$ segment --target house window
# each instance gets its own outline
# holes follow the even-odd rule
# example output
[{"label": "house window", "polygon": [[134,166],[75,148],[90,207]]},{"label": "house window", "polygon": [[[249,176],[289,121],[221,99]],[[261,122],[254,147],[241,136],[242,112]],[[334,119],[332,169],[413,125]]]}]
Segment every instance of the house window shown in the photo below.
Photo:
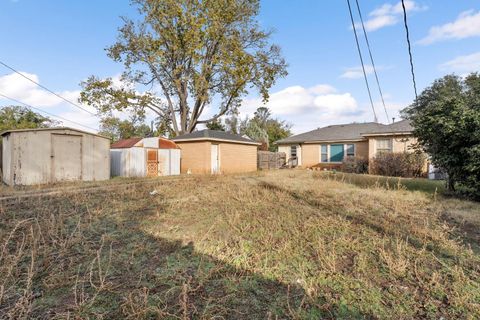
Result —
[{"label": "house window", "polygon": [[354,157],[355,155],[355,144],[347,144],[347,148],[346,146],[347,151],[346,153],[347,157]]},{"label": "house window", "polygon": [[291,146],[290,153],[291,157],[293,158],[297,157],[297,146]]},{"label": "house window", "polygon": [[390,139],[380,139],[376,140],[376,149],[377,153],[391,152],[392,150],[392,140]]},{"label": "house window", "polygon": [[328,155],[328,145],[321,145],[321,162],[329,162]]}]

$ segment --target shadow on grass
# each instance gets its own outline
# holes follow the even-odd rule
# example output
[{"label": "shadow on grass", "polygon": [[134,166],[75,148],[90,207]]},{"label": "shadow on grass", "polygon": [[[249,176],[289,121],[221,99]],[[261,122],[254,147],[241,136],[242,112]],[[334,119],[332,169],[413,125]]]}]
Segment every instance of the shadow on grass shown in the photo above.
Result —
[{"label": "shadow on grass", "polygon": [[[143,224],[159,208],[147,202],[138,208],[115,214],[94,214],[96,209],[100,210],[102,202],[108,201],[104,195],[92,195],[89,200],[95,202],[88,207],[67,197],[42,199],[52,205],[52,215],[35,211],[40,209],[37,200],[3,206],[0,227],[0,239],[3,244],[16,222],[26,219],[38,219],[31,225],[22,225],[8,242],[7,252],[16,252],[15,238],[22,239],[31,227],[41,230],[37,239],[33,241],[31,255],[27,249],[11,278],[5,281],[7,290],[0,304],[0,318],[27,314],[30,318],[91,318],[114,319],[126,318],[137,319],[196,319],[201,318],[254,319],[299,318],[307,319],[330,318],[362,318],[369,317],[346,305],[323,307],[324,303],[320,297],[313,302],[299,285],[283,283],[251,271],[239,268],[196,250],[193,243],[183,244],[179,241],[152,236],[144,231]],[[33,266],[30,288],[25,285],[30,281],[23,279],[29,272],[29,266]],[[18,292],[28,292],[27,299],[22,299]],[[76,208],[66,216],[67,208]],[[25,249],[30,248],[26,241]],[[29,258],[34,255],[33,263]]]}]

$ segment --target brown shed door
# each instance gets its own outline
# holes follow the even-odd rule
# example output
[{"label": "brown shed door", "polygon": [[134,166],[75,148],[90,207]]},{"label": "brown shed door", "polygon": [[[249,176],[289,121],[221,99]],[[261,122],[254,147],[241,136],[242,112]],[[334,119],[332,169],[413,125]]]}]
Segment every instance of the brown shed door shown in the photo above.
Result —
[{"label": "brown shed door", "polygon": [[52,165],[53,181],[69,181],[80,180],[82,176],[82,157],[81,141],[82,137],[77,135],[64,135],[52,134]]},{"label": "brown shed door", "polygon": [[148,150],[147,148],[147,176],[157,176],[158,174],[158,154],[157,150]]}]

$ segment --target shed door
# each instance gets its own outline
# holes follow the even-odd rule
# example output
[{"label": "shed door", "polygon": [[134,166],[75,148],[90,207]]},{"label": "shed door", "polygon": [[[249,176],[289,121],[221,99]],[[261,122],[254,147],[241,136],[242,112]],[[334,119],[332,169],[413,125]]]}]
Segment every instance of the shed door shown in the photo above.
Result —
[{"label": "shed door", "polygon": [[147,176],[158,176],[158,154],[156,149],[147,149]]},{"label": "shed door", "polygon": [[219,159],[219,145],[217,144],[212,144],[211,147],[211,172],[214,173],[218,173],[220,168]]},{"label": "shed door", "polygon": [[81,142],[82,136],[76,135],[66,135],[52,134],[52,165],[53,181],[68,181],[81,180],[82,176],[82,146]]}]

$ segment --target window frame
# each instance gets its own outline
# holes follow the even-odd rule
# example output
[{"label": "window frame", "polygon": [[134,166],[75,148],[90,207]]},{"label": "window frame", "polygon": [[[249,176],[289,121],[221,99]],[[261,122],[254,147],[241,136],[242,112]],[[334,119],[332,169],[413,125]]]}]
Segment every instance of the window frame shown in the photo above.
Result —
[{"label": "window frame", "polygon": [[[348,143],[350,144],[345,144],[345,149],[346,149],[345,153],[345,157],[355,157],[356,155],[356,147],[355,143]],[[352,146],[353,152],[354,153],[349,153],[349,146]]]},{"label": "window frame", "polygon": [[[291,145],[290,148],[290,157],[293,158],[293,157],[298,158],[298,146],[296,145]],[[295,150],[295,155],[293,155],[293,150]]]},{"label": "window frame", "polygon": [[[322,163],[326,163],[330,162],[328,148],[329,150],[329,145],[327,144],[321,144],[320,147],[320,162]],[[324,162],[323,158],[324,154],[326,156],[326,160]],[[325,147],[325,154],[323,151],[323,147]]]},{"label": "window frame", "polygon": [[[382,139],[376,139],[375,142],[375,146],[376,152],[377,154],[382,153],[389,153],[393,151],[393,142],[391,138],[384,138]],[[388,148],[379,148],[379,143],[380,141],[385,142],[386,140],[388,144]]]}]

